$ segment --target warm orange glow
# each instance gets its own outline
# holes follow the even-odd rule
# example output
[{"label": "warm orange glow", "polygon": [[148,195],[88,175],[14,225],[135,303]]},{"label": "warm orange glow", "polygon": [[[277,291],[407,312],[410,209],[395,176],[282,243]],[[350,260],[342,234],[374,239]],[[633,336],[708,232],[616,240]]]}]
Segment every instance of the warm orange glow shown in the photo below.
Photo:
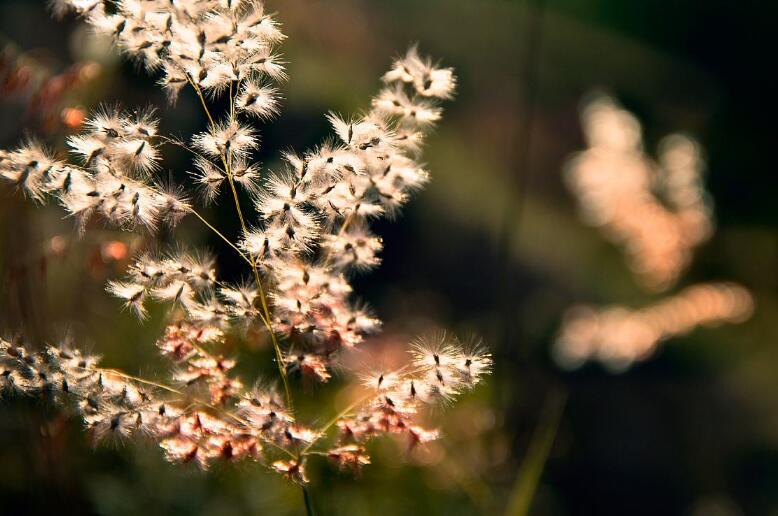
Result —
[{"label": "warm orange glow", "polygon": [[598,96],[588,103],[582,113],[582,121],[589,148],[575,156],[568,164],[566,178],[570,188],[579,200],[583,216],[588,223],[599,228],[608,238],[624,247],[631,268],[643,286],[651,290],[662,291],[672,286],[691,260],[693,248],[710,237],[712,230],[711,213],[701,181],[703,165],[699,145],[687,136],[673,135],[666,137],[660,144],[658,163],[650,159],[643,151],[640,125],[636,118],[607,96]]},{"label": "warm orange glow", "polygon": [[113,240],[102,244],[100,249],[103,262],[118,261],[125,259],[128,254],[128,247],[126,243],[117,240]]},{"label": "warm orange glow", "polygon": [[80,128],[84,121],[86,116],[83,110],[77,107],[69,107],[63,109],[61,113],[61,117],[64,125],[69,128],[74,129]]},{"label": "warm orange glow", "polygon": [[555,343],[554,355],[559,364],[567,368],[576,368],[588,360],[599,360],[612,370],[626,370],[633,362],[645,359],[666,339],[687,333],[699,326],[711,326],[724,323],[735,323],[745,321],[751,316],[754,306],[753,298],[745,288],[732,283],[710,283],[691,286],[676,295],[644,308],[635,310],[619,305],[615,305],[603,308],[581,305],[570,308],[565,316],[565,320]]}]

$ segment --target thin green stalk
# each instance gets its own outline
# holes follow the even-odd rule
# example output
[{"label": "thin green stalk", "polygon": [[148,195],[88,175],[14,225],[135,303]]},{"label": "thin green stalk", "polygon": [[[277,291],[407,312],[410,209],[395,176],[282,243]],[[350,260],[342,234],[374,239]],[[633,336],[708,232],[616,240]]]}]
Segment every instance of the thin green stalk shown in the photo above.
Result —
[{"label": "thin green stalk", "polygon": [[[204,160],[209,160],[202,153],[198,152],[183,142],[166,136],[157,134],[158,135],[152,136],[164,142],[181,148]],[[220,168],[219,171],[223,172]]]},{"label": "thin green stalk", "polygon": [[253,265],[252,260],[248,257],[230,240],[211,224],[195,210],[191,208],[191,213],[195,215],[201,222],[218,236],[224,241],[240,255],[242,259],[248,263],[248,264]]},{"label": "thin green stalk", "polygon": [[535,431],[526,456],[521,465],[509,498],[505,516],[525,516],[529,513],[530,507],[538,486],[550,452],[555,439],[566,401],[566,394],[549,395],[540,421]]},{"label": "thin green stalk", "polygon": [[[264,314],[265,324],[270,335],[276,358],[277,365],[282,381],[284,388],[287,405],[290,411],[293,411],[293,402],[287,374],[282,352],[275,332],[272,327],[270,314],[266,296],[256,262],[253,256],[249,255],[249,259],[258,289],[262,309]],[[236,208],[242,228],[245,234],[247,229],[243,216],[237,191],[235,187],[231,172],[228,167],[227,179],[232,192]]]},{"label": "thin green stalk", "polygon": [[233,197],[235,204],[237,212],[243,232],[246,233],[247,231],[247,227],[242,211],[239,199],[237,190],[235,186],[233,178],[231,169],[228,164],[227,171],[227,177]]},{"label": "thin green stalk", "polygon": [[188,81],[195,91],[197,95],[200,100],[202,106],[209,121],[211,128],[215,128],[216,125],[207,106],[207,104],[205,100],[201,90],[197,84],[192,80],[188,73],[185,75]]},{"label": "thin green stalk", "polygon": [[314,511],[310,494],[307,488],[303,485],[301,487],[303,494],[306,511],[306,516],[316,516]]},{"label": "thin green stalk", "polygon": [[[286,368],[278,339],[272,327],[270,314],[266,296],[256,262],[253,256],[248,255],[248,262],[251,266],[258,289],[264,317],[264,323],[270,335],[276,358],[277,366],[283,383],[288,410],[293,411],[293,403]],[[221,152],[221,160],[224,167],[233,197],[235,206],[243,233],[247,234],[248,230],[232,175],[230,160]],[[212,128],[216,127],[199,86],[187,75],[187,80],[195,91],[207,116]],[[231,96],[231,117],[234,104]]]},{"label": "thin green stalk", "polygon": [[[242,259],[250,265],[255,272],[255,278],[257,273],[256,268],[256,263],[252,257],[243,253],[242,251],[217,229],[211,224],[195,210],[191,208],[191,212],[207,227],[217,235],[238,253]],[[265,314],[260,314],[260,318],[267,328],[270,326],[269,322]],[[261,289],[261,283],[257,282],[260,289]],[[264,293],[262,293],[262,297],[264,300]]]},{"label": "thin green stalk", "polygon": [[[357,407],[369,399],[377,396],[375,391],[371,391],[360,397],[340,411],[321,427],[317,432],[317,436],[304,448],[299,452],[299,459],[305,455],[310,454],[319,454],[319,451],[310,451],[313,446],[324,436],[331,427]],[[419,370],[415,369],[406,372],[409,366],[405,365],[391,373],[399,375],[405,372],[404,379],[416,373]]]},{"label": "thin green stalk", "polygon": [[312,447],[325,435],[330,428],[354,409],[368,399],[375,396],[375,393],[371,392],[366,395],[361,397],[349,405],[338,413],[321,428],[317,432],[317,436],[304,448],[300,451],[299,456],[302,457],[307,454]]},{"label": "thin green stalk", "polygon": [[119,370],[107,368],[102,368],[87,367],[83,368],[78,368],[98,373],[109,373],[128,380],[139,383],[151,386],[173,393],[180,395],[184,395],[183,391],[164,384],[128,374]]},{"label": "thin green stalk", "polygon": [[231,120],[234,119],[234,107],[233,86],[233,82],[235,81],[230,81],[229,88],[230,111],[230,116]]}]

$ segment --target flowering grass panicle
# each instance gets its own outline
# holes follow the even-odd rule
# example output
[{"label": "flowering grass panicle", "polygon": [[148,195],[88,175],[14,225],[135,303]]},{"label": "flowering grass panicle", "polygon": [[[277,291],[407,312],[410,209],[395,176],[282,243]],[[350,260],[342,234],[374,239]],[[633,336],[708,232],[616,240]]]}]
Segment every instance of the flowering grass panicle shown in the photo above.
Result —
[{"label": "flowering grass panicle", "polygon": [[[492,362],[491,355],[479,344],[466,345],[441,333],[417,340],[410,349],[411,360],[406,368],[395,371],[377,370],[362,376],[364,386],[368,391],[365,397],[367,402],[355,416],[338,419],[336,423],[341,432],[340,440],[345,446],[336,447],[333,459],[344,466],[357,466],[364,460],[368,460],[362,445],[371,438],[385,434],[407,434],[411,446],[437,439],[440,435],[437,430],[423,427],[417,420],[417,415],[424,406],[449,402],[463,392],[476,386],[491,369]],[[342,453],[344,449],[349,453]]]},{"label": "flowering grass panicle", "polygon": [[[34,141],[0,154],[0,177],[36,201],[57,200],[85,231],[92,214],[123,230],[146,228],[148,238],[161,223],[175,224],[182,216],[194,216],[231,248],[246,264],[251,279],[231,284],[221,281],[212,256],[183,247],[136,257],[124,278],[110,281],[106,289],[142,320],[152,302],[170,306],[168,324],[156,347],[171,363],[165,379],[152,380],[101,367],[97,358],[63,347],[50,346],[38,354],[25,344],[2,341],[0,359],[1,388],[28,394],[49,394],[74,408],[95,437],[148,437],[158,442],[169,460],[207,466],[216,459],[257,459],[294,482],[307,483],[306,462],[311,456],[326,456],[343,468],[357,469],[371,462],[363,443],[380,434],[405,434],[413,446],[439,437],[438,431],[422,427],[418,416],[424,406],[449,402],[481,381],[491,368],[491,356],[480,346],[465,346],[443,335],[414,345],[407,365],[365,380],[366,393],[318,430],[305,425],[294,411],[289,375],[328,382],[342,352],[354,348],[382,325],[370,309],[353,301],[350,277],[379,265],[382,240],[370,231],[371,220],[393,216],[430,177],[420,160],[424,134],[442,117],[441,101],[453,98],[456,81],[453,71],[420,56],[415,46],[394,61],[368,111],[356,116],[327,115],[334,136],[306,153],[285,152],[283,169],[272,174],[252,160],[261,136],[254,123],[277,115],[280,105],[279,83],[287,78],[277,46],[286,37],[259,1],[221,0],[143,1],[56,0],[56,12],[74,11],[98,32],[111,36],[120,49],[161,77],[160,82],[173,101],[187,87],[198,97],[209,127],[185,140],[160,135],[154,112],[102,108],[88,117],[84,132],[66,140],[76,162],[72,165]],[[189,183],[206,203],[226,194],[233,204],[242,232],[233,242],[196,211],[194,196],[163,189],[157,176],[165,144],[185,148],[193,155]],[[233,372],[235,360],[221,355],[227,333],[235,329],[264,331],[272,344],[283,392],[264,382],[249,388]],[[210,99],[226,97],[228,107],[222,114],[213,113]],[[253,201],[242,205],[240,189]]]},{"label": "flowering grass panicle", "polygon": [[35,201],[44,202],[51,197],[57,200],[69,214],[75,217],[83,230],[91,215],[97,214],[118,227],[129,229],[139,226],[154,230],[162,220],[174,226],[190,208],[186,199],[174,192],[166,191],[153,180],[152,173],[158,167],[159,153],[156,135],[157,122],[150,112],[123,113],[115,109],[105,109],[94,113],[86,122],[86,132],[68,138],[68,146],[80,163],[66,163],[58,159],[39,143],[31,141],[12,151],[0,151],[0,177],[14,185]]}]

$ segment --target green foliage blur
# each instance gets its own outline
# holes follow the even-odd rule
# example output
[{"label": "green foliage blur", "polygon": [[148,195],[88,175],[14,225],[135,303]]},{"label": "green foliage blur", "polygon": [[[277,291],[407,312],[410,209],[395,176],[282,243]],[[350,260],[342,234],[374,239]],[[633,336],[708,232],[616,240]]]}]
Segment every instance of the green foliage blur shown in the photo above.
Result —
[{"label": "green foliage blur", "polygon": [[[425,452],[410,455],[391,439],[371,444],[373,463],[356,478],[321,461],[310,464],[316,514],[357,515],[589,515],[719,515],[778,514],[778,211],[773,173],[775,79],[771,79],[773,4],[758,1],[490,0],[268,0],[289,37],[282,47],[291,79],[283,86],[283,115],[262,126],[261,162],[269,169],[279,169],[278,152],[290,147],[300,151],[318,144],[328,133],[326,112],[354,113],[365,109],[391,59],[413,43],[458,71],[459,92],[427,147],[425,158],[434,180],[397,219],[375,225],[385,244],[382,267],[356,280],[355,289],[387,324],[380,345],[395,345],[433,327],[482,336],[495,354],[495,375],[462,401],[435,414],[445,437]],[[574,303],[645,305],[659,298],[638,288],[619,250],[582,222],[560,176],[566,157],[585,146],[578,121],[579,100],[594,87],[609,91],[641,119],[649,153],[666,133],[683,130],[699,139],[706,151],[706,184],[715,203],[716,235],[698,250],[678,288],[701,281],[732,280],[751,288],[758,308],[745,324],[700,329],[667,342],[650,359],[616,376],[595,363],[573,372],[560,372],[548,353],[565,308]],[[153,444],[125,443],[92,447],[77,421],[42,401],[11,397],[0,403],[0,514],[201,515],[304,514],[300,489],[254,464],[224,465],[207,472],[168,464]],[[0,184],[0,333],[23,334],[40,343],[70,337],[105,357],[106,365],[152,376],[165,368],[153,345],[165,322],[161,307],[143,326],[104,292],[105,281],[121,274],[130,257],[106,258],[106,242],[124,242],[131,253],[149,245],[147,235],[121,233],[96,224],[80,239],[57,207],[40,208]],[[155,105],[164,130],[186,136],[206,126],[196,98],[189,90],[171,107],[150,76],[91,38],[77,20],[54,21],[43,1],[0,0],[0,40],[56,74],[84,58],[101,63],[98,77],[68,93],[63,105],[87,108],[119,101],[126,107]],[[10,148],[26,135],[37,135],[61,149],[66,131],[10,95],[0,98],[0,148]],[[183,241],[213,250],[225,280],[238,280],[248,272],[224,245],[191,220],[155,236],[157,247]],[[340,380],[322,388],[294,381],[302,412],[323,422],[338,410]],[[261,340],[231,342],[244,379],[273,376],[272,350]],[[207,216],[232,237],[240,229],[227,202],[207,208]],[[162,174],[186,187],[187,155],[170,150]],[[53,254],[52,238],[65,249]]]}]

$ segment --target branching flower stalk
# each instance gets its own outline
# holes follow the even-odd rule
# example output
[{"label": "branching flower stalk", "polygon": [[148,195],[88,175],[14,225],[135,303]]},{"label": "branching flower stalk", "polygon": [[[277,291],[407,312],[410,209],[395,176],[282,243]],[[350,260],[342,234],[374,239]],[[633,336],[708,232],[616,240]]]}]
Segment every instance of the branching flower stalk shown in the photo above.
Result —
[{"label": "branching flower stalk", "polygon": [[[49,396],[72,407],[95,438],[146,436],[157,441],[171,462],[193,462],[205,468],[216,459],[256,459],[296,483],[307,484],[305,464],[310,456],[325,456],[343,468],[358,469],[371,461],[364,447],[368,439],[387,434],[406,435],[413,447],[439,437],[438,431],[421,426],[419,415],[425,406],[449,401],[475,386],[491,370],[491,355],[479,345],[465,345],[443,334],[418,340],[412,347],[408,365],[395,370],[355,371],[364,393],[319,430],[302,425],[293,410],[289,375],[300,375],[321,382],[328,381],[341,356],[380,328],[380,322],[365,306],[352,303],[349,276],[378,266],[383,242],[368,229],[370,220],[395,214],[429,178],[419,161],[424,134],[442,117],[440,102],[454,96],[454,72],[419,56],[415,47],[394,61],[366,114],[349,118],[327,115],[336,137],[303,154],[285,153],[285,169],[274,174],[250,160],[258,145],[258,132],[251,120],[267,120],[279,112],[278,84],[287,78],[276,47],[286,37],[259,1],[223,0],[138,1],[57,0],[57,12],[74,11],[97,31],[111,36],[121,50],[161,76],[160,83],[173,101],[186,86],[194,89],[208,120],[208,130],[192,136],[188,143],[159,134],[154,112],[104,108],[89,116],[83,133],[66,140],[78,163],[65,162],[33,140],[0,155],[0,177],[36,202],[57,201],[85,232],[93,215],[125,231],[174,224],[191,214],[233,249],[251,269],[251,281],[229,285],[218,279],[214,257],[182,249],[138,256],[124,279],[110,281],[106,289],[143,320],[152,301],[171,305],[168,325],[156,348],[172,363],[167,381],[147,380],[100,366],[98,358],[61,344],[36,353],[25,341],[0,341],[0,389]],[[240,240],[234,242],[196,211],[194,199],[182,190],[163,188],[156,178],[163,144],[187,148],[194,158],[190,179],[205,204],[217,198],[225,182],[241,225]],[[231,372],[236,362],[219,354],[227,332],[234,329],[264,329],[272,343],[285,394],[283,398],[267,383],[248,388]],[[216,116],[209,107],[209,98],[229,95],[228,112]],[[253,200],[253,212],[241,204],[239,188]]]}]

